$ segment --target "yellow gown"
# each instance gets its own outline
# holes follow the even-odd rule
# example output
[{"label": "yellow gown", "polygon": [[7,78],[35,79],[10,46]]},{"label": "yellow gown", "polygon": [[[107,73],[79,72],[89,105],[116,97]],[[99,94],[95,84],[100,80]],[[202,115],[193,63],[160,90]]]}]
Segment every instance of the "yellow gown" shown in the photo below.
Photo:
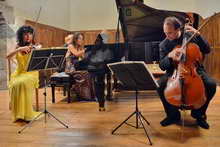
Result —
[{"label": "yellow gown", "polygon": [[22,55],[21,53],[17,53],[16,56],[17,63],[17,67],[15,71],[11,76],[11,80],[9,82],[9,92],[11,99],[11,108],[13,117],[13,121],[20,119],[27,121],[31,120],[40,113],[33,110],[32,101],[33,94],[35,90],[35,88],[38,88],[39,84],[39,75],[38,71],[30,72],[25,71],[25,70],[30,54]]}]

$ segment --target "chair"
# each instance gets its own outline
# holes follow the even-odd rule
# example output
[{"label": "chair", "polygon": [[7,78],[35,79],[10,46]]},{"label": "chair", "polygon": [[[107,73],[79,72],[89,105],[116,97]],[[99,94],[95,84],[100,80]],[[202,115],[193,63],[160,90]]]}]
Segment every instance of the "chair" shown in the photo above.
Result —
[{"label": "chair", "polygon": [[[15,62],[10,58],[7,59],[8,65],[8,77],[10,82],[11,77],[11,73],[12,71],[11,66],[11,62],[17,63]],[[39,91],[38,90],[40,89],[36,88],[35,91],[36,107],[36,111],[39,111]]]}]

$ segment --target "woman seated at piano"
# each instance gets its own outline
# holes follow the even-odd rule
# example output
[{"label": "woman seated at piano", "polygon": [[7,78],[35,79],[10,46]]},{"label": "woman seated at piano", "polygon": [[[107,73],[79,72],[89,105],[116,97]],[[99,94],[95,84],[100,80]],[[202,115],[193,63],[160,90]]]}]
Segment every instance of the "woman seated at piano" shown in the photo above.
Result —
[{"label": "woman seated at piano", "polygon": [[11,99],[10,106],[12,113],[12,117],[14,122],[18,121],[16,120],[21,120],[26,122],[30,121],[35,117],[41,113],[33,110],[32,103],[32,99],[35,88],[38,88],[39,84],[39,76],[37,71],[31,72],[27,72],[26,70],[26,66],[28,63],[28,59],[30,55],[31,49],[36,48],[34,40],[34,31],[32,27],[28,26],[23,26],[18,29],[17,34],[17,44],[16,48],[7,55],[7,59],[10,59],[15,56],[17,62],[17,66],[15,71],[11,76],[9,83],[9,94]]},{"label": "woman seated at piano", "polygon": [[79,62],[80,64],[79,60],[80,62],[84,57],[85,52],[84,43],[84,35],[81,33],[77,32],[72,35],[68,37],[70,38],[67,45],[68,50],[66,55],[67,63],[68,65],[70,61],[70,65],[71,63],[75,68],[75,70],[85,70],[85,68],[84,67],[80,67]]},{"label": "woman seated at piano", "polygon": [[72,35],[69,36],[69,41],[67,37],[67,42],[66,42],[68,50],[66,56],[66,67],[65,72],[70,74],[73,78],[74,82],[72,89],[73,90],[76,92],[78,100],[92,100],[94,99],[94,95],[92,81],[91,81],[89,73],[87,71],[87,64],[83,60],[85,55],[84,40],[84,35],[81,33],[77,32]]}]

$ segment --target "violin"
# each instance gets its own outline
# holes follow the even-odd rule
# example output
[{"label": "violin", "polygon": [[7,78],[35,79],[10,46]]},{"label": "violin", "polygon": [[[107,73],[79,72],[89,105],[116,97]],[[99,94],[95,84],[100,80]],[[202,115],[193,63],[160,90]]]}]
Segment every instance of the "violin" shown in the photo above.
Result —
[{"label": "violin", "polygon": [[21,51],[21,52],[23,55],[31,53],[32,50],[34,50],[42,48],[42,45],[40,44],[34,44],[36,45],[31,45],[27,46],[29,47],[29,50]]}]

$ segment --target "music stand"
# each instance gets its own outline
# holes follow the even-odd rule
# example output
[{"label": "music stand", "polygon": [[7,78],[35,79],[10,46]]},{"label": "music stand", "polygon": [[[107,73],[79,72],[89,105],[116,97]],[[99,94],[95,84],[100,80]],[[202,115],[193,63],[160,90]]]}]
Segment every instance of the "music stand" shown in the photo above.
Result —
[{"label": "music stand", "polygon": [[[142,127],[143,127],[146,135],[150,143],[151,146],[152,144],[151,140],[143,123],[142,118],[149,126],[150,124],[147,120],[141,113],[139,110],[138,105],[138,91],[145,90],[155,90],[158,86],[158,85],[154,79],[153,75],[150,73],[147,67],[144,62],[140,61],[123,61],[125,62],[120,62],[109,64],[108,65],[108,66],[113,74],[116,75],[117,79],[122,82],[123,85],[126,86],[126,89],[131,90],[135,90],[136,107],[134,112],[131,114],[121,123],[112,131],[112,134],[114,134],[114,132],[124,124],[134,127],[137,129],[139,127],[138,125],[139,120]],[[126,122],[134,115],[136,115],[136,126],[129,124]]]},{"label": "music stand", "polygon": [[67,48],[63,47],[61,48],[58,47],[54,48],[45,48],[37,50],[33,50],[28,61],[27,71],[40,71],[40,70],[44,71],[44,94],[44,111],[42,112],[34,118],[26,125],[20,130],[18,132],[19,134],[29,126],[43,114],[45,114],[45,124],[46,122],[46,114],[48,114],[48,116],[51,116],[61,124],[67,128],[68,128],[68,126],[60,120],[53,115],[52,113],[47,110],[46,105],[46,95],[47,97],[46,90],[47,83],[46,76],[46,70],[51,69],[55,69],[59,68],[61,64],[62,64],[65,57],[66,51],[67,53]]}]

